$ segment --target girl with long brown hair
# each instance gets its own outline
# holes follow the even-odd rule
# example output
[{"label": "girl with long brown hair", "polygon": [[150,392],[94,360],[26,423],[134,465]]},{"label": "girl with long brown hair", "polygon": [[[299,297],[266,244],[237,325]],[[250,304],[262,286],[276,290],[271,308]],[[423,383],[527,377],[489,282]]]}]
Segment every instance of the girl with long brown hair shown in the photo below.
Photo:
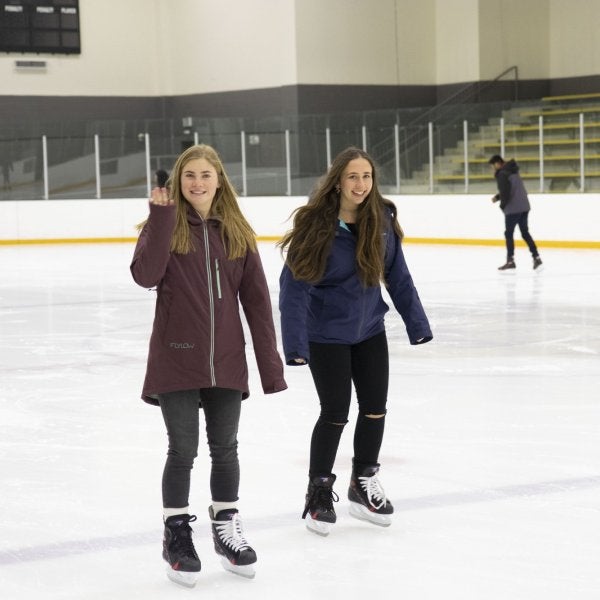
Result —
[{"label": "girl with long brown hair", "polygon": [[172,580],[191,587],[195,584],[201,564],[193,544],[190,523],[197,519],[189,510],[190,477],[199,442],[199,409],[203,410],[211,461],[210,488],[212,500],[209,510],[215,551],[221,555],[225,568],[246,577],[253,577],[256,553],[245,539],[237,506],[240,473],[237,449],[237,434],[242,400],[249,396],[248,376],[244,336],[239,310],[242,305],[249,327],[264,393],[268,394],[286,389],[282,362],[277,351],[269,292],[252,228],[239,210],[235,193],[216,151],[208,145],[197,145],[185,150],[177,159],[166,187],[152,189],[149,218],[142,224],[131,267],[134,280],[143,287],[156,288],[157,301],[142,397],[148,403],[160,406],[168,434],[168,452],[162,480],[164,533],[163,557],[168,564],[167,573]]},{"label": "girl with long brown hair", "polygon": [[375,166],[368,153],[352,146],[340,153],[310,196],[307,204],[295,210],[292,229],[278,243],[285,255],[285,264],[280,277],[280,305],[284,353],[288,365],[309,365],[320,403],[320,413],[313,430],[310,446],[309,480],[303,516],[310,531],[326,536],[337,517],[332,503],[339,499],[333,488],[336,477],[332,472],[342,432],[348,420],[353,383],[359,407],[354,433],[354,454],[348,495],[351,516],[383,526],[390,525],[393,508],[378,478],[379,462],[387,405],[389,358],[384,320],[388,307],[381,294],[381,284],[385,285],[395,307],[403,318],[411,344],[422,344],[433,339],[429,324],[403,255],[401,244],[403,234],[392,202],[382,197],[378,189]]}]

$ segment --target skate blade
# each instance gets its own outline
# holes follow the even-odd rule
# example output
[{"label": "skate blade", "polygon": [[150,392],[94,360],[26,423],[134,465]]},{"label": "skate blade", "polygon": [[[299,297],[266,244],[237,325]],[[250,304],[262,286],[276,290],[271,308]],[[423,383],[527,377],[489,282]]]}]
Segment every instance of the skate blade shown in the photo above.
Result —
[{"label": "skate blade", "polygon": [[199,572],[195,572],[177,571],[173,569],[169,566],[167,566],[166,573],[168,578],[175,583],[176,583],[185,587],[192,588],[196,585],[199,576]]},{"label": "skate blade", "polygon": [[331,528],[331,523],[327,522],[320,521],[313,519],[310,515],[306,515],[305,520],[306,528],[310,531],[324,537],[329,535]]},{"label": "skate blade", "polygon": [[235,574],[246,578],[251,579],[255,577],[255,570],[253,564],[247,565],[235,565],[231,563],[224,557],[220,560],[224,569]]},{"label": "skate blade", "polygon": [[349,513],[352,517],[372,523],[379,526],[386,527],[390,526],[392,522],[390,515],[384,515],[371,512],[361,504],[350,502]]}]

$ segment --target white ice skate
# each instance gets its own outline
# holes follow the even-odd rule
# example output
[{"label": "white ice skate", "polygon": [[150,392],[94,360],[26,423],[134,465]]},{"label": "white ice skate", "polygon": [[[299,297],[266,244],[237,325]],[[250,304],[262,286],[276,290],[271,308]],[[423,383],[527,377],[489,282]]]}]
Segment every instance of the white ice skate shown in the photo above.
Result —
[{"label": "white ice skate", "polygon": [[394,511],[392,504],[387,500],[385,492],[379,481],[377,474],[379,469],[379,465],[374,465],[363,468],[360,473],[353,473],[351,479],[347,497],[350,501],[349,511],[350,515],[358,519],[363,520],[384,527],[390,526],[392,522],[391,516]]},{"label": "white ice skate", "polygon": [[256,553],[250,546],[244,536],[240,517],[237,509],[224,509],[215,516],[211,505],[209,512],[212,524],[212,532],[215,551],[222,557],[221,564],[228,571],[246,578],[254,578],[255,574]]}]

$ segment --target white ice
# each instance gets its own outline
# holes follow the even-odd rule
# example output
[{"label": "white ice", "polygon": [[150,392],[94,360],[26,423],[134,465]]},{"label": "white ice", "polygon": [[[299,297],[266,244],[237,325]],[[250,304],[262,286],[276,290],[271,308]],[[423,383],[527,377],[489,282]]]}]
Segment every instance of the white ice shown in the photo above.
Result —
[{"label": "white ice", "polygon": [[[289,391],[267,397],[262,394],[250,343],[248,347],[252,395],[243,405],[240,441],[242,475],[240,507],[247,537],[258,553],[257,577],[250,581],[224,571],[212,549],[207,511],[209,500],[207,447],[202,443],[193,476],[191,508],[198,516],[194,539],[204,567],[194,590],[178,587],[166,578],[161,553],[161,474],[167,444],[160,412],[139,400],[155,294],[136,286],[129,275],[132,244],[0,247],[0,474],[0,597],[4,600],[102,600],[198,598],[211,599],[324,599],[597,600],[600,596],[600,252],[592,250],[543,249],[544,271],[534,273],[526,249],[517,248],[517,272],[499,273],[503,248],[405,245],[405,253],[436,338],[426,346],[410,347],[400,317],[392,310],[386,320],[391,352],[391,385],[380,478],[396,510],[391,528],[381,528],[348,517],[346,493],[352,449],[352,427],[346,428],[337,459],[338,522],[327,539],[307,532],[301,519],[307,477],[308,441],[319,409],[308,367],[285,368]],[[277,280],[281,262],[273,244],[260,245],[277,321]]]}]

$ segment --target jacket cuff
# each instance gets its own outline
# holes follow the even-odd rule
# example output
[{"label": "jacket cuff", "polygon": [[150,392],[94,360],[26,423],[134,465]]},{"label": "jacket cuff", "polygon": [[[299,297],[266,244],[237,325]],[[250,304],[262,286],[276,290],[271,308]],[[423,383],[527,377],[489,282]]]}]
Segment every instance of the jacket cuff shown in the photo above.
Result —
[{"label": "jacket cuff", "polygon": [[272,385],[268,387],[263,387],[263,392],[266,394],[270,394],[279,392],[287,389],[288,387],[286,382],[283,379],[278,381]]},{"label": "jacket cuff", "polygon": [[420,335],[416,336],[410,340],[410,344],[413,345],[419,345],[424,344],[432,340],[433,336],[430,334],[423,336]]},{"label": "jacket cuff", "polygon": [[[286,355],[286,364],[289,366],[300,366],[308,364],[309,360],[308,356],[304,356],[297,352],[293,352]],[[295,361],[297,359],[301,359],[305,362],[300,363]]]}]

